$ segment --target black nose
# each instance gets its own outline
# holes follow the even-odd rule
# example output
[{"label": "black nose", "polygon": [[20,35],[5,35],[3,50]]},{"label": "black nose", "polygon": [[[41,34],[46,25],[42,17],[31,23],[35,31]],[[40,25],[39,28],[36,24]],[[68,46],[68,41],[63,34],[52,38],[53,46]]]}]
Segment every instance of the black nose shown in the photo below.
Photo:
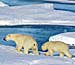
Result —
[{"label": "black nose", "polygon": [[3,40],[6,41],[5,37],[4,36]]}]

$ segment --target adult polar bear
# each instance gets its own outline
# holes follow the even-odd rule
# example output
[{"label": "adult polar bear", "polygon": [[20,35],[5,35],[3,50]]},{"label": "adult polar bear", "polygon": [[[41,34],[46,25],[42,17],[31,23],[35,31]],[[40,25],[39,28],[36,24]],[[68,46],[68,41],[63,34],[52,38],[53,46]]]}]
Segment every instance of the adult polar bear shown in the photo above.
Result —
[{"label": "adult polar bear", "polygon": [[38,47],[37,43],[33,38],[32,36],[21,34],[9,34],[3,39],[7,41],[12,40],[16,42],[16,49],[19,53],[23,46],[24,50],[24,53],[27,54],[28,54],[29,49],[32,49],[34,54],[36,55],[40,54],[38,52]]},{"label": "adult polar bear", "polygon": [[50,55],[53,56],[53,54],[55,51],[59,52],[61,57],[63,57],[65,53],[69,58],[72,58],[72,56],[70,52],[69,53],[69,49],[68,45],[63,42],[59,41],[49,41],[47,42],[42,45],[42,49],[43,51],[48,49],[48,52],[45,53],[46,56]]}]

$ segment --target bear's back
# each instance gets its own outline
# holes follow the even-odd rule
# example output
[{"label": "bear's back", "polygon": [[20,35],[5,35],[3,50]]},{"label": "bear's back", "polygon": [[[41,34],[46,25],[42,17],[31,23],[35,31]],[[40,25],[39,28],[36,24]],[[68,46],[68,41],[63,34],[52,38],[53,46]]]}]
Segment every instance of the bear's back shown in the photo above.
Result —
[{"label": "bear's back", "polygon": [[68,50],[68,45],[66,43],[59,41],[52,41],[50,42],[49,43],[49,48],[56,50],[54,51],[59,51],[57,50],[62,51],[63,50],[64,52],[65,49]]}]

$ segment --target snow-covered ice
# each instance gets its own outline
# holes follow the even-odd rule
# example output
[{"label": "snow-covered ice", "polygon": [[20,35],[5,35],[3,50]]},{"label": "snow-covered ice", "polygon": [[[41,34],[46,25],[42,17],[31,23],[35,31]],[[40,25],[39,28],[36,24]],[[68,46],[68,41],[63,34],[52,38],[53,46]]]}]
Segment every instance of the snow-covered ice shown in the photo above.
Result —
[{"label": "snow-covered ice", "polygon": [[0,7],[3,7],[8,6],[8,5],[2,2],[0,2]]},{"label": "snow-covered ice", "polygon": [[[43,4],[36,4],[28,5],[20,6],[6,7],[0,7],[0,23],[1,21],[0,25],[10,25],[8,24],[12,25],[16,25],[27,24],[41,24],[56,25],[75,25],[75,13],[73,12],[65,11],[53,10],[53,4],[49,4],[45,3]],[[5,22],[7,23],[2,23]]]},{"label": "snow-covered ice", "polygon": [[49,41],[61,41],[66,43],[70,45],[74,45],[75,47],[75,32],[67,32],[65,33],[61,33],[53,36],[49,38]]},{"label": "snow-covered ice", "polygon": [[[32,54],[26,55],[23,53],[18,53],[15,49],[15,48],[10,46],[0,45],[0,65],[11,65],[9,64],[14,65],[66,65],[64,64],[69,65],[75,65],[75,61],[74,63],[75,59],[74,58],[72,59],[67,58],[63,58],[56,56],[54,57],[41,55],[41,53],[39,56],[33,55]],[[74,49],[73,51],[75,51]],[[73,52],[72,54],[74,54]]]}]

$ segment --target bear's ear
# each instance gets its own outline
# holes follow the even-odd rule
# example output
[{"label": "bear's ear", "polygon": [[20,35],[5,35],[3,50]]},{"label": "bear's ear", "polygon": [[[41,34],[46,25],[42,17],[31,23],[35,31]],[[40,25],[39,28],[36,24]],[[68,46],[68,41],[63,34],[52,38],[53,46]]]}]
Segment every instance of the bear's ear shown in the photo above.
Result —
[{"label": "bear's ear", "polygon": [[9,37],[12,37],[10,36],[12,35],[8,34]]}]

